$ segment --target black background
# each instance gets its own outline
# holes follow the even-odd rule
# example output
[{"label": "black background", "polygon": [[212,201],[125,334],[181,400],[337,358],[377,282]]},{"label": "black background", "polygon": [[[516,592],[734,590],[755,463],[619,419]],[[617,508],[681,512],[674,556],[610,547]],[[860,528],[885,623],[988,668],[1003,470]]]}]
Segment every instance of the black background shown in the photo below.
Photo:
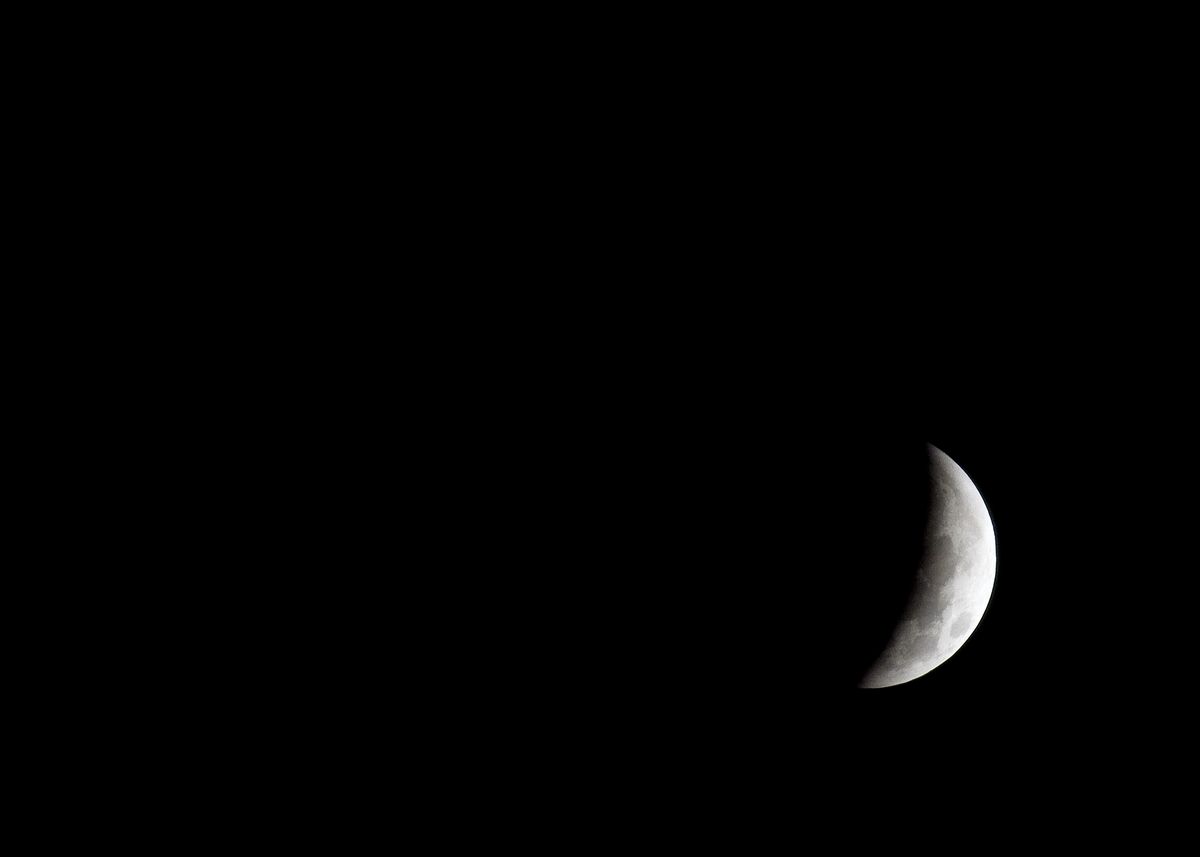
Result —
[{"label": "black background", "polygon": [[[963,287],[882,297],[862,288],[814,301],[802,289],[710,299],[713,311],[697,316],[698,293],[660,301],[632,295],[589,310],[590,323],[523,340],[530,352],[488,419],[509,415],[516,434],[487,453],[504,459],[493,503],[506,509],[493,546],[520,563],[494,567],[484,609],[515,602],[495,640],[521,640],[516,653],[505,644],[484,656],[501,680],[484,699],[517,717],[528,748],[549,746],[553,764],[605,772],[637,791],[624,771],[652,771],[683,792],[742,776],[771,795],[793,775],[842,808],[849,799],[905,807],[935,794],[939,805],[966,808],[1011,795],[1010,778],[1023,782],[1020,800],[1055,803],[1060,787],[1092,805],[1129,795],[1130,782],[1169,762],[1188,734],[1184,706],[1189,669],[1187,533],[1193,468],[1179,326],[1164,313],[1145,317],[1121,304],[1099,311],[1084,298],[1042,304]],[[911,564],[925,509],[913,458],[926,441],[943,449],[970,475],[991,512],[999,554],[995,590],[981,625],[954,656],[930,673],[903,686],[869,690],[854,687],[864,657],[888,630],[895,589]],[[1137,324],[1159,334],[1126,341],[1120,334]]]},{"label": "black background", "polygon": [[[287,63],[271,64],[301,107],[294,127],[274,117],[277,85],[249,91],[247,114],[280,127],[264,140],[238,125],[181,160],[165,145],[171,180],[154,181],[156,198],[180,196],[173,177],[252,176],[235,194],[219,189],[196,253],[168,250],[165,271],[211,264],[209,221],[269,259],[217,266],[250,281],[285,257],[315,281],[317,325],[282,322],[277,300],[250,331],[293,328],[321,365],[297,366],[298,347],[267,348],[270,370],[247,380],[247,400],[269,402],[285,377],[305,404],[282,422],[343,425],[348,438],[321,436],[310,445],[367,484],[320,492],[352,522],[335,535],[310,588],[320,609],[294,612],[302,634],[271,636],[271,657],[252,661],[244,683],[266,693],[284,661],[303,676],[304,699],[266,726],[278,736],[299,710],[344,709],[351,726],[311,730],[338,746],[365,716],[386,710],[386,736],[446,758],[446,776],[494,807],[510,796],[540,825],[589,788],[599,823],[719,795],[718,810],[739,797],[807,836],[831,808],[843,846],[877,828],[901,848],[965,848],[1044,817],[1069,835],[1075,819],[1094,836],[1148,795],[1169,815],[1175,774],[1190,775],[1194,540],[1194,329],[1190,266],[1189,196],[1169,156],[1189,112],[1157,81],[1130,82],[1129,65],[1180,76],[1154,33],[1151,62],[1125,60],[1124,47],[1069,27],[1012,44],[968,69],[980,27],[933,37],[951,52],[927,52],[872,20],[875,40],[899,49],[878,59],[855,25],[824,55],[825,28],[760,25],[713,39],[621,22],[645,44],[605,39],[584,57],[593,22],[526,47],[472,20],[494,52],[462,62],[464,21],[398,76],[355,70],[361,81],[324,88],[331,122]],[[857,690],[854,672],[888,628],[890,574],[905,570],[923,508],[912,455],[926,441],[943,448],[973,479],[993,515],[998,553],[996,588],[984,621],[956,655],[926,676],[895,689]],[[1103,76],[1089,60],[1061,61],[1060,76],[1030,70],[1031,41],[1090,46],[1121,58]],[[343,329],[325,307],[349,282],[440,297],[433,309],[353,294]],[[310,681],[294,639],[349,648],[329,658],[334,691]],[[247,599],[241,583],[223,589],[252,620],[281,612],[276,595]],[[250,444],[255,471],[295,433],[287,424]],[[309,447],[280,463],[276,489],[310,478]],[[237,203],[247,194],[307,201],[288,217]],[[437,488],[394,511],[421,464],[434,469]],[[431,707],[448,734],[404,730],[406,714]],[[370,535],[394,539],[401,559],[355,556]],[[310,163],[358,194],[325,203]],[[396,599],[387,589],[395,578],[432,582],[436,593]],[[318,127],[339,141],[335,151],[296,152]],[[404,342],[401,366],[363,346]],[[293,764],[308,765],[310,734],[286,747]],[[433,422],[436,444],[406,441],[411,426]],[[282,539],[308,554],[311,536],[292,525]],[[452,829],[481,827],[452,799]],[[357,754],[380,776],[380,741]],[[282,589],[310,589],[284,561]],[[388,697],[399,683],[400,712],[355,693]],[[344,612],[325,593],[349,576]],[[328,399],[309,391],[317,374],[338,392]],[[359,51],[360,58],[393,58],[396,45]],[[975,813],[980,823],[963,838],[948,837]],[[392,629],[405,633],[397,679]],[[255,508],[236,527],[264,530]],[[412,394],[420,384],[439,389],[431,403]],[[243,445],[241,420],[219,428]],[[369,430],[386,435],[378,449],[360,442]],[[438,675],[431,687],[411,680],[422,669]],[[243,305],[217,311],[244,323]],[[703,834],[713,814],[685,826]],[[518,795],[523,777],[543,788]]]},{"label": "black background", "polygon": [[[708,788],[790,798],[807,816],[857,806],[869,826],[883,807],[947,814],[1006,805],[1023,821],[1044,812],[1063,821],[1066,801],[1098,810],[1137,802],[1133,792],[1187,744],[1189,537],[1194,466],[1187,302],[1174,292],[1181,219],[1172,208],[1162,154],[1177,136],[1166,127],[1140,148],[1150,126],[1116,118],[1119,88],[1100,86],[1084,101],[1076,87],[1013,79],[1008,59],[983,76],[959,76],[957,58],[896,82],[889,67],[862,73],[831,64],[797,71],[784,51],[764,53],[737,86],[720,86],[726,68],[693,86],[659,87],[603,75],[547,84],[536,67],[528,85],[548,98],[495,97],[485,82],[476,93],[495,108],[459,139],[466,185],[481,198],[463,217],[483,239],[445,254],[451,267],[467,257],[505,287],[455,303],[455,324],[496,345],[466,371],[471,385],[455,394],[479,408],[465,436],[488,472],[478,510],[502,509],[482,545],[494,561],[479,609],[519,604],[502,618],[489,650],[479,674],[493,679],[479,709],[511,712],[528,747],[542,747],[564,772],[595,771],[595,782],[665,801]],[[998,558],[995,592],[981,624],[954,657],[924,677],[895,688],[859,690],[856,673],[887,631],[896,575],[909,566],[924,500],[913,478],[913,456],[927,441],[941,448],[970,475],[993,516]],[[992,812],[979,829],[1003,824]]]}]

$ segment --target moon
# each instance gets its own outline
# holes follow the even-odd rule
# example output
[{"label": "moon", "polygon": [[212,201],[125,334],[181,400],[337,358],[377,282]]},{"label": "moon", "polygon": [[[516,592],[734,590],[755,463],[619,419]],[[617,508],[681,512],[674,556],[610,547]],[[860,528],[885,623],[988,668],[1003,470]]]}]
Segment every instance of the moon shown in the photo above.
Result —
[{"label": "moon", "polygon": [[996,546],[993,525],[981,495],[961,467],[939,449],[928,444],[930,472],[930,508],[924,538],[923,554],[911,594],[888,643],[860,680],[859,687],[878,688],[903,684],[924,675],[949,659],[976,629],[990,600],[995,578]]}]

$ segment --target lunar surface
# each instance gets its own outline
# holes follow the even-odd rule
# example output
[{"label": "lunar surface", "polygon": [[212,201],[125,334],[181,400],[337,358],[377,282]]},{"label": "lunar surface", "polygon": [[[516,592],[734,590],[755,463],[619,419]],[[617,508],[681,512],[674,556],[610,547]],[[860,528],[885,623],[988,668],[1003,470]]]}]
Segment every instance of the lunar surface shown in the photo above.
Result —
[{"label": "lunar surface", "polygon": [[929,445],[931,489],[929,518],[925,535],[924,552],[911,596],[887,646],[859,683],[862,688],[880,688],[905,683],[928,673],[954,655],[979,624],[992,593],[996,564],[996,548],[993,527],[983,499],[963,470],[941,450]]}]

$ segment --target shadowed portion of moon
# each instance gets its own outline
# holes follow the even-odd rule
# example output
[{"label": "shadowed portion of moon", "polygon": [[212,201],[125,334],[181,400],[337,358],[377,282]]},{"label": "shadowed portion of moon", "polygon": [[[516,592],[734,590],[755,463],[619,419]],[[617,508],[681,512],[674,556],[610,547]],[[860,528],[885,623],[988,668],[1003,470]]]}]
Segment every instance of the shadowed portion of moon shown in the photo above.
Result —
[{"label": "shadowed portion of moon", "polygon": [[[922,439],[897,435],[885,418],[868,433],[829,432],[797,441],[789,413],[748,419],[741,429],[719,421],[709,430],[702,414],[687,422],[639,423],[622,435],[615,425],[602,442],[564,451],[564,460],[577,464],[554,471],[555,478],[588,486],[583,498],[549,478],[537,485],[547,500],[544,513],[528,518],[539,536],[524,543],[537,549],[502,553],[525,564],[517,574],[495,572],[496,584],[518,594],[525,611],[505,613],[506,638],[523,641],[496,669],[506,677],[505,694],[522,685],[553,696],[555,706],[638,728],[756,733],[770,723],[789,724],[838,694],[821,694],[827,689],[853,690],[886,649],[918,590],[937,484],[930,479],[930,452]],[[976,621],[963,611],[947,618],[946,638],[963,641]],[[911,651],[935,656],[941,638],[916,635]]]},{"label": "shadowed portion of moon", "polygon": [[[685,636],[691,657],[675,661],[668,672],[676,677],[685,662],[697,670],[692,685],[717,689],[726,699],[739,699],[759,711],[787,710],[798,683],[804,687],[853,687],[885,647],[912,593],[923,550],[930,495],[929,460],[924,443],[874,437],[857,444],[841,438],[826,445],[796,450],[787,458],[747,448],[747,472],[755,476],[742,490],[728,490],[721,498],[719,518],[699,518],[686,542],[703,546],[703,555],[688,565],[685,610],[674,614],[694,617],[698,625]],[[710,563],[719,572],[705,579],[693,571]],[[696,591],[701,580],[713,587],[706,594]]]},{"label": "shadowed portion of moon", "polygon": [[556,524],[554,534],[572,533],[571,545],[584,547],[585,565],[571,576],[577,608],[556,613],[555,634],[538,637],[559,642],[547,650],[565,661],[555,675],[576,678],[608,699],[636,700],[638,707],[670,711],[673,718],[694,718],[732,709],[760,718],[793,711],[799,689],[853,688],[884,648],[912,593],[923,550],[930,495],[929,464],[925,443],[883,435],[820,438],[797,446],[788,423],[781,419],[773,430],[771,421],[755,421],[753,434],[704,438],[704,445],[682,446],[677,432],[655,444],[652,455],[617,455],[596,462],[595,482],[628,485],[630,490],[601,492],[622,500],[583,518],[595,535]]},{"label": "shadowed portion of moon", "polygon": [[856,452],[854,465],[846,470],[847,481],[833,492],[836,500],[826,512],[817,512],[815,533],[833,534],[845,540],[844,549],[832,551],[835,564],[825,572],[835,579],[825,583],[820,598],[829,606],[840,605],[833,616],[823,617],[822,626],[841,651],[829,654],[831,669],[837,669],[836,684],[844,677],[853,685],[871,667],[887,644],[911,597],[924,548],[924,533],[932,499],[928,455],[924,444],[901,442],[877,443]]},{"label": "shadowed portion of moon", "polygon": [[[888,644],[912,597],[926,548],[925,535],[931,511],[930,456],[925,442],[877,436],[842,439],[796,451],[792,457],[760,456],[749,446],[748,471],[759,475],[742,490],[728,492],[721,501],[719,519],[703,519],[686,541],[704,548],[689,570],[710,563],[721,572],[710,579],[713,588],[684,613],[700,620],[696,632],[687,634],[689,647],[706,646],[698,658],[687,661],[697,668],[694,685],[718,688],[729,698],[755,701],[756,710],[785,710],[797,682],[804,687],[854,688]],[[688,599],[696,598],[699,575],[689,573]],[[671,671],[678,676],[679,660]]]},{"label": "shadowed portion of moon", "polygon": [[990,598],[995,575],[996,553],[993,528],[981,495],[961,468],[941,450],[927,446],[930,492],[922,555],[914,578],[902,573],[897,576],[912,582],[907,601],[896,623],[889,627],[889,638],[865,672],[859,685],[868,689],[902,684],[924,675],[951,657],[977,627]]}]

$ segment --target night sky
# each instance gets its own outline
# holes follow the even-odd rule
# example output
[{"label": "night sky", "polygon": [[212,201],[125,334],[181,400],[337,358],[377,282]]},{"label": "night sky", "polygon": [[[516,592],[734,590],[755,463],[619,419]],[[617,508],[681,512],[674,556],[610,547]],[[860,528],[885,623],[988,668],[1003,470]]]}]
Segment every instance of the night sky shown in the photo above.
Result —
[{"label": "night sky", "polygon": [[[576,564],[546,573],[558,588],[529,598],[554,629],[550,652],[531,637],[536,693],[551,692],[566,724],[583,724],[596,752],[632,759],[647,754],[681,771],[736,763],[801,765],[852,791],[880,781],[940,782],[955,771],[1030,772],[1068,765],[1075,789],[1099,789],[1101,780],[1081,772],[1164,758],[1179,741],[1188,671],[1187,541],[1192,530],[1184,473],[1191,460],[1181,393],[1126,361],[1106,362],[1080,346],[1049,354],[1035,338],[921,334],[927,347],[904,350],[904,335],[875,350],[852,338],[815,341],[775,334],[788,326],[782,320],[705,349],[692,361],[681,336],[605,366],[603,399],[590,384],[565,394],[571,416],[556,410],[555,456],[544,547],[550,560],[576,559]],[[997,582],[984,620],[957,653],[927,675],[904,685],[867,691],[855,687],[856,673],[887,632],[888,599],[911,569],[925,509],[917,461],[926,441],[946,451],[972,479],[990,510],[997,541]],[[1049,780],[1034,778],[1028,789],[1049,790]],[[967,800],[970,793],[951,789],[945,800]]]},{"label": "night sky", "polygon": [[[941,31],[931,60],[871,14],[896,58],[884,64],[859,43],[864,21],[846,30],[855,47],[821,58],[788,26],[770,51],[755,36],[748,80],[711,43],[680,38],[709,62],[672,62],[666,86],[634,73],[615,99],[608,58],[552,99],[514,109],[507,95],[468,140],[501,138],[461,161],[468,188],[482,174],[481,237],[445,256],[479,258],[493,287],[453,308],[493,337],[483,358],[466,363],[473,414],[463,447],[486,450],[479,510],[503,510],[482,541],[491,560],[479,604],[516,652],[485,648],[482,674],[501,677],[486,702],[537,715],[529,728],[575,771],[579,751],[613,774],[613,789],[668,800],[652,783],[717,784],[785,801],[801,830],[826,807],[857,814],[840,843],[879,825],[895,847],[964,851],[1011,823],[1050,818],[1068,836],[1077,824],[1063,804],[1082,806],[1092,835],[1190,753],[1195,639],[1195,318],[1174,251],[1192,245],[1177,159],[1184,99],[1162,96],[1174,70],[1133,86],[1123,45],[1089,36],[1079,15],[1050,40],[1059,78],[1030,70],[1024,39],[1008,39],[971,75],[978,39],[995,24]],[[902,686],[862,691],[856,680],[892,630],[887,618],[917,560],[926,500],[918,461],[927,442],[946,452],[970,477],[990,511],[998,547],[995,587],[985,618],[957,654],[928,674]],[[1115,60],[1107,78],[1059,48],[1084,43]],[[982,816],[967,838],[948,837],[969,806]],[[1022,34],[1045,34],[1040,19],[1021,23]],[[901,807],[894,824],[878,824],[887,805]],[[554,133],[525,135],[540,120]]]}]

